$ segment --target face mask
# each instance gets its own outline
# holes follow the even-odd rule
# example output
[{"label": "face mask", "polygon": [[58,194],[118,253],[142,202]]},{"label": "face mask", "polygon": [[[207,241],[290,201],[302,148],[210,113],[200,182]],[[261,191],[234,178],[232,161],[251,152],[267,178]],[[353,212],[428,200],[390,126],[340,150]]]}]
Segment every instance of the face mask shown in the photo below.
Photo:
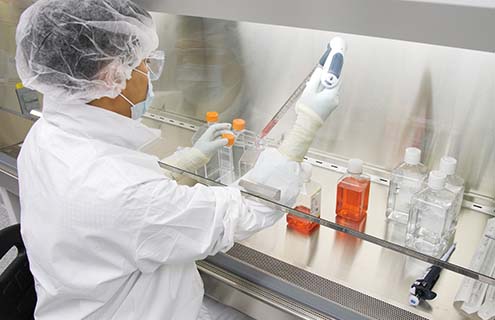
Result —
[{"label": "face mask", "polygon": [[147,95],[144,101],[141,102],[136,104],[133,104],[128,98],[121,94],[119,95],[123,98],[132,106],[131,109],[131,117],[134,121],[139,119],[146,113],[150,106],[153,100],[154,96],[153,88],[150,76],[141,71],[136,69],[136,71],[145,75],[148,77],[148,88]]}]

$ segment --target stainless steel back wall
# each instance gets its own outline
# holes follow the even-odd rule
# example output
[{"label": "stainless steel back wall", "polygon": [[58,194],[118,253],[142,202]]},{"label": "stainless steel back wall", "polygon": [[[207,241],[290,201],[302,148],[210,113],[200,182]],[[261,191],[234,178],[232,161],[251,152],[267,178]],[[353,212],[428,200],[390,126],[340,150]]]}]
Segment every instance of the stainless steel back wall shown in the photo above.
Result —
[{"label": "stainless steel back wall", "polygon": [[[401,161],[404,149],[410,145],[423,148],[425,163],[432,168],[436,167],[441,156],[448,154],[458,158],[460,174],[467,180],[470,191],[494,198],[495,192],[495,98],[495,57],[489,53],[392,40],[343,34],[349,46],[346,58],[340,106],[323,127],[313,145],[316,149],[348,158],[358,157],[373,165],[389,170]],[[225,121],[238,116],[245,117],[250,129],[259,131],[309,72],[323,51],[328,41],[337,34],[329,32],[261,24],[169,15],[157,12],[154,16],[157,23],[162,47],[167,50],[166,72],[157,89],[161,91],[156,103],[168,110],[201,119],[206,110],[220,110]],[[273,131],[273,136],[278,136],[288,129],[293,113]]]}]

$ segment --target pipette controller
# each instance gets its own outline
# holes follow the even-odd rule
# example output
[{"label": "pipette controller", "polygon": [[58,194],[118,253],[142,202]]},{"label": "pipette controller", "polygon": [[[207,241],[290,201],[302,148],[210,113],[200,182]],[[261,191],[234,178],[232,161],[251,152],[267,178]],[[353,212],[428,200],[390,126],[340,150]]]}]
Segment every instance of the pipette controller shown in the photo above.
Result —
[{"label": "pipette controller", "polygon": [[[441,267],[432,265],[432,266],[428,268],[425,274],[422,278],[416,280],[411,286],[410,291],[409,303],[414,306],[418,306],[421,300],[432,300],[436,298],[437,294],[434,292],[432,290],[439,278],[442,269]],[[455,242],[444,255],[439,259],[443,261],[448,261],[451,256],[456,248]]]},{"label": "pipette controller", "polygon": [[320,79],[321,83],[325,88],[330,89],[334,88],[340,83],[341,77],[341,72],[343,67],[344,61],[344,54],[346,47],[346,45],[343,39],[339,37],[336,37],[331,40],[329,46],[331,50],[328,57],[323,65],[323,71]]},{"label": "pipette controller", "polygon": [[344,60],[344,54],[346,47],[345,41],[339,37],[334,37],[327,46],[326,50],[320,59],[318,63],[305,78],[304,80],[288,98],[280,109],[262,130],[259,138],[262,139],[268,135],[273,128],[283,117],[287,112],[295,103],[304,90],[307,84],[316,68],[320,68],[328,72],[323,72],[321,78],[321,82],[324,87],[328,89],[336,87],[340,81]]}]

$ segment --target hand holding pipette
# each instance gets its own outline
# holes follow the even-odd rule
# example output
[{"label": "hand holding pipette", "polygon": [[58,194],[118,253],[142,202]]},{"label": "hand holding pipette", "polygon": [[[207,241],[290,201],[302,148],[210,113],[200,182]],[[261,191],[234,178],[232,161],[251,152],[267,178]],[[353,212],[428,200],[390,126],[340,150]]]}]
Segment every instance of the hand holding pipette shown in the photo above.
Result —
[{"label": "hand holding pipette", "polygon": [[326,50],[313,70],[295,90],[275,115],[264,128],[260,135],[260,139],[264,138],[283,117],[292,106],[296,103],[296,99],[298,99],[297,104],[302,103],[315,111],[320,117],[322,121],[325,121],[329,114],[335,109],[338,104],[338,93],[340,88],[341,74],[344,62],[344,56],[346,48],[345,41],[339,37],[334,37],[328,45]]}]

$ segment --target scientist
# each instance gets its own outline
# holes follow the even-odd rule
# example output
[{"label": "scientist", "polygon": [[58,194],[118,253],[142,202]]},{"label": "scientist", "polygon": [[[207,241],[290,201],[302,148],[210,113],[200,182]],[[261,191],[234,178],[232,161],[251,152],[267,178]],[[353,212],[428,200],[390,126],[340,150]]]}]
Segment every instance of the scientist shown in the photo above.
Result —
[{"label": "scientist", "polygon": [[[203,286],[194,261],[231,248],[235,242],[275,223],[284,213],[243,198],[236,187],[183,186],[176,183],[177,175],[163,173],[155,157],[139,151],[158,137],[156,132],[137,121],[149,107],[153,96],[152,81],[160,76],[164,54],[157,52],[158,38],[151,15],[129,0],[40,0],[24,11],[20,19],[16,35],[16,60],[18,73],[25,86],[43,93],[43,116],[32,127],[23,144],[18,163],[21,206],[21,229],[37,291],[36,319],[186,319],[209,318],[208,310],[202,306]],[[300,163],[320,126],[338,104],[338,90],[320,90],[317,70],[297,105],[297,120],[280,149],[266,149],[255,166],[248,174],[250,179],[282,190],[282,204],[293,205],[301,184]],[[194,170],[204,164],[227,142],[219,136],[230,125],[219,124],[209,128],[193,147],[182,149],[163,161],[187,170]]]}]

